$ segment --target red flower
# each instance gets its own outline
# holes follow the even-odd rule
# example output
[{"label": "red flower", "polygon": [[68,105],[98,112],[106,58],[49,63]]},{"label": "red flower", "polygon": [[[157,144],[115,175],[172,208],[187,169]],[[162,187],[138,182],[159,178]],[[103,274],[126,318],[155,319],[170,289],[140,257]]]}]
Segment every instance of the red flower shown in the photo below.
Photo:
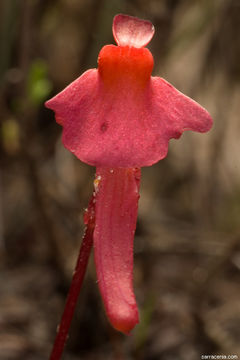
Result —
[{"label": "red flower", "polygon": [[184,130],[206,132],[212,127],[212,120],[207,111],[191,99],[184,95],[163,79],[158,77],[151,77],[153,66],[153,58],[149,50],[144,47],[151,39],[154,33],[154,27],[150,22],[124,15],[116,15],[113,22],[113,34],[118,46],[110,45],[104,46],[100,52],[98,60],[98,69],[92,69],[87,71],[60,93],[46,103],[47,107],[55,111],[56,121],[63,126],[63,144],[82,161],[97,167],[95,186],[95,227],[93,235],[96,268],[101,293],[110,322],[118,330],[128,333],[138,321],[138,311],[132,287],[133,250],[133,240],[136,223],[140,174],[139,167],[152,165],[167,155],[168,143],[171,138],[179,138]]}]

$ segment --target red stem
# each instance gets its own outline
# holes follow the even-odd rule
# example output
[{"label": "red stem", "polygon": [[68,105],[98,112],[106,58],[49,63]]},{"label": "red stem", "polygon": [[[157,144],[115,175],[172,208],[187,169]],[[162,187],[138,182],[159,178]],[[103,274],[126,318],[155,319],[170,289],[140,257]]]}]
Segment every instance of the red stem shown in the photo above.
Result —
[{"label": "red stem", "polygon": [[86,270],[87,265],[93,243],[93,234],[95,223],[95,216],[94,195],[90,201],[90,202],[87,210],[84,217],[84,221],[87,226],[85,232],[80,249],[79,255],[77,261],[71,284],[67,298],[64,310],[55,340],[51,354],[49,360],[59,360],[63,352],[69,330],[78,298],[82,285],[83,280]]}]

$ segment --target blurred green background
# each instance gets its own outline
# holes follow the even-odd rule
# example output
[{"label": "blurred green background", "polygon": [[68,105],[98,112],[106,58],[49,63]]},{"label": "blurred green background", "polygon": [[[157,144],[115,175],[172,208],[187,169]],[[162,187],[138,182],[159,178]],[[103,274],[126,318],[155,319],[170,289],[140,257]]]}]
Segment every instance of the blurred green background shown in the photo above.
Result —
[{"label": "blurred green background", "polygon": [[128,338],[112,330],[105,316],[97,286],[94,265],[91,259],[63,359],[110,360],[199,360],[202,355],[219,354],[240,356],[240,161],[240,126],[239,115],[240,93],[240,0],[37,0],[1,0],[0,5],[0,167],[0,360],[34,360],[47,359],[60,318],[83,233],[82,213],[91,195],[94,169],[80,162],[61,145],[61,127],[55,123],[53,112],[43,107],[43,102],[58,92],[87,69],[97,66],[97,56],[102,46],[113,42],[111,30],[113,16],[120,12],[150,20],[155,25],[156,33],[149,46],[155,58],[154,74],[165,78],[180,90],[193,98],[207,108],[214,118],[214,126],[209,134],[186,133],[178,140],[171,140],[168,157],[154,166],[143,169],[138,222],[135,240],[135,264],[134,285],[142,321]]}]

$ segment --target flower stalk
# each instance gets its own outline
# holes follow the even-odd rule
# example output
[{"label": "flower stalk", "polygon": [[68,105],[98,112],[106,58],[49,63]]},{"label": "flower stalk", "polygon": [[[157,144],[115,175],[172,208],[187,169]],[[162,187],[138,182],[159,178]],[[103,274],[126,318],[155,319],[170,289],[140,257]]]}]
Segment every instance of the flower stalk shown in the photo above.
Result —
[{"label": "flower stalk", "polygon": [[60,324],[57,329],[57,333],[49,360],[60,360],[67,338],[69,330],[74,313],[78,298],[82,285],[88,262],[93,243],[93,234],[95,221],[95,217],[94,200],[94,194],[84,215],[84,222],[86,226],[85,232],[82,241],[75,269],[70,287],[67,298]]}]

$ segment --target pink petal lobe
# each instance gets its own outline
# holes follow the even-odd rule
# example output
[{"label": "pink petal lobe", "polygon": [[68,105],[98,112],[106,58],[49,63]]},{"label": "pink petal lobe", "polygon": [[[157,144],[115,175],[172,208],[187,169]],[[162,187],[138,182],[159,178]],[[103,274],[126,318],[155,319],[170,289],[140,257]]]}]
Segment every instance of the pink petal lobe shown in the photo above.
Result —
[{"label": "pink petal lobe", "polygon": [[98,73],[96,69],[90,69],[84,73],[78,78],[70,84],[63,90],[55,96],[49,100],[45,102],[45,106],[55,112],[55,116],[56,122],[63,126],[66,120],[68,120],[68,124],[70,124],[70,134],[73,130],[73,136],[74,134],[74,129],[78,122],[81,117],[81,112],[79,115],[79,108],[80,106],[84,109],[85,102],[84,101],[86,96],[89,96],[90,93],[96,91],[98,80]]},{"label": "pink petal lobe", "polygon": [[139,322],[137,305],[133,291],[133,241],[136,224],[139,193],[140,169],[118,168],[98,168],[96,174],[96,224],[94,232],[94,249],[96,269],[99,287],[107,314],[110,321],[114,328],[124,333],[129,333],[135,325]]},{"label": "pink petal lobe", "polygon": [[121,14],[114,16],[113,25],[113,35],[116,42],[119,46],[127,46],[131,47],[140,48],[146,46],[151,40],[154,34],[154,27],[150,21],[142,20],[135,17],[130,16]]},{"label": "pink petal lobe", "polygon": [[170,138],[174,137],[174,131],[177,139],[183,131],[190,130],[203,133],[208,131],[211,129],[213,121],[209,113],[200,105],[192,99],[180,92],[164,79],[157,77],[152,77],[152,95],[154,99],[154,111],[157,117],[160,112],[167,121],[166,124],[166,133],[168,133]]},{"label": "pink petal lobe", "polygon": [[[157,77],[151,77],[151,84],[145,104],[148,111],[148,116],[152,143],[152,150],[148,151],[143,161],[145,166],[152,165],[167,156],[169,140],[173,138],[178,139],[184,131],[189,130],[203,133],[208,131],[211,129],[213,121],[209,113],[201,106],[196,102],[176,89],[164,79]],[[153,134],[155,134],[155,138],[154,140]],[[150,139],[149,134],[148,137]]]}]

